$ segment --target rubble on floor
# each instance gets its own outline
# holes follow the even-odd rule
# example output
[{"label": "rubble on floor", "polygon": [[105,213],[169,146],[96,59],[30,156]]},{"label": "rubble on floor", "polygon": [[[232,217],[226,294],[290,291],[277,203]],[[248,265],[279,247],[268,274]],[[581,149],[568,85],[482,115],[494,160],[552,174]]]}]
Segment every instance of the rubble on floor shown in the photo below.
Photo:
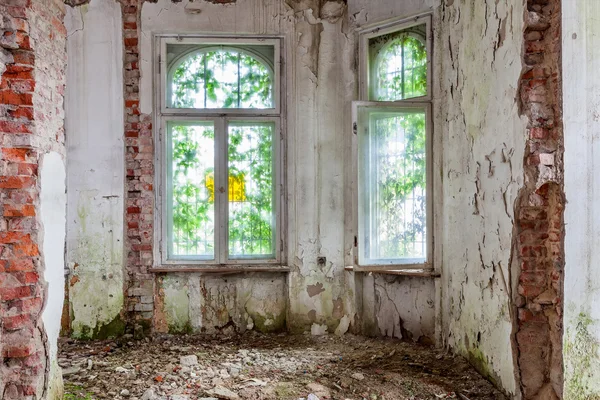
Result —
[{"label": "rubble on floor", "polygon": [[397,399],[506,399],[493,386],[474,371],[462,358],[439,352],[434,348],[393,340],[381,340],[352,336],[266,335],[251,332],[238,336],[217,338],[213,336],[159,336],[141,341],[136,341],[129,337],[114,341],[92,342],[79,342],[68,339],[60,339],[59,363],[63,369],[65,384],[65,400],[113,399],[118,400],[277,399],[305,399],[309,400],[340,399],[392,400]]}]

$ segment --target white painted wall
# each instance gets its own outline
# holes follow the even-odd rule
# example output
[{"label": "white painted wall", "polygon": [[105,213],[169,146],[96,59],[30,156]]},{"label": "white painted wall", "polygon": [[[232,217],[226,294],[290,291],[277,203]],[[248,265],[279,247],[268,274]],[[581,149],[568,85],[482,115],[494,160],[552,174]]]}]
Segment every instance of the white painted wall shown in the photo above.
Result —
[{"label": "white painted wall", "polygon": [[[48,339],[47,341],[49,350],[48,361],[50,365],[49,392],[52,393],[57,390],[56,386],[63,386],[57,361],[58,341],[61,325],[61,319],[64,297],[64,280],[66,221],[66,177],[65,164],[62,155],[56,152],[51,152],[44,155],[40,163],[40,177],[41,183],[40,198],[41,220],[43,229],[42,250],[42,255],[44,263],[44,279],[47,283],[46,303],[42,315],[42,319]],[[61,387],[58,392],[62,391]]]},{"label": "white painted wall", "polygon": [[440,10],[437,21],[434,75],[439,79],[436,85],[436,135],[440,135],[443,163],[435,168],[435,174],[441,176],[443,190],[439,195],[443,204],[438,219],[442,220],[437,232],[442,248],[437,260],[441,268],[441,316],[442,338],[445,344],[468,357],[480,370],[514,396],[519,392],[511,342],[512,325],[511,290],[511,250],[515,218],[513,212],[519,189],[523,186],[523,161],[526,139],[526,120],[520,117],[517,102],[519,80],[522,68],[521,56],[523,45],[524,3],[507,0],[465,1],[446,0]]},{"label": "white painted wall", "polygon": [[407,18],[420,13],[432,11],[440,6],[440,0],[405,0],[401,1],[391,0],[381,0],[377,1],[369,0],[348,0],[348,12],[350,20],[355,22],[359,26],[368,25],[391,19],[403,18]]},{"label": "white painted wall", "polygon": [[565,399],[595,398],[600,396],[600,267],[600,212],[600,199],[597,194],[600,189],[600,141],[600,52],[600,2],[593,0],[579,0],[569,2],[569,6],[562,9],[563,37],[563,108],[565,148],[564,160],[566,205],[565,210],[565,272],[564,295],[564,331]]},{"label": "white painted wall", "polygon": [[68,208],[67,243],[67,261],[71,271],[71,284],[69,289],[72,326],[75,337],[90,334],[117,318],[123,306],[123,278],[124,202],[125,180],[123,131],[124,127],[122,23],[120,3],[112,0],[92,0],[90,4],[75,8],[68,7],[65,22],[68,32],[67,48],[68,52],[66,115]]}]

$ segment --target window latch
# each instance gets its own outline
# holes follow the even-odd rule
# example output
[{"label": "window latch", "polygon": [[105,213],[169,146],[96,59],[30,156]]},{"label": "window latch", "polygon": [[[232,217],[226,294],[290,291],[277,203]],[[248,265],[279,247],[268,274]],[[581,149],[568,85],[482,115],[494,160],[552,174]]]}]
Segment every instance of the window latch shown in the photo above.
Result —
[{"label": "window latch", "polygon": [[357,122],[354,122],[353,125],[353,132],[356,136],[357,134],[358,129]]}]

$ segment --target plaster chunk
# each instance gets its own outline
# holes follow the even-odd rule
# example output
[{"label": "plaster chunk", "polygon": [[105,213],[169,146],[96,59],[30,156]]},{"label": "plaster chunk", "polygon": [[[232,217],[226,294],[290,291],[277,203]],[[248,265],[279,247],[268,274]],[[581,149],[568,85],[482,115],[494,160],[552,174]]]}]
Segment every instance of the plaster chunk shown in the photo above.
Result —
[{"label": "plaster chunk", "polygon": [[321,19],[324,19],[333,24],[335,23],[343,16],[346,9],[346,4],[342,1],[328,1],[321,7],[319,15]]},{"label": "plaster chunk", "polygon": [[338,336],[342,336],[348,331],[350,323],[350,318],[346,315],[344,315],[340,321],[339,325],[336,329],[335,334]]},{"label": "plaster chunk", "polygon": [[3,74],[6,69],[6,64],[13,63],[14,61],[12,54],[6,50],[0,47],[0,76]]},{"label": "plaster chunk", "polygon": [[327,329],[328,329],[326,325],[321,325],[314,323],[313,324],[311,327],[311,334],[314,336],[322,336],[327,334]]}]

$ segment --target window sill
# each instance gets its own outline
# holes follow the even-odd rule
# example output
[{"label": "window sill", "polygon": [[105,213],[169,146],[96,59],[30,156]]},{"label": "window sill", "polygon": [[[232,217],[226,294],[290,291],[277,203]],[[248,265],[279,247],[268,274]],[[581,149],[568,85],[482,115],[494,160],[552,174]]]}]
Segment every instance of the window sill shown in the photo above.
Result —
[{"label": "window sill", "polygon": [[397,269],[388,267],[384,269],[380,267],[362,267],[346,266],[345,270],[349,272],[362,273],[369,273],[391,275],[414,277],[421,277],[438,278],[442,275],[440,273],[432,269],[425,268]]},{"label": "window sill", "polygon": [[209,274],[230,274],[256,272],[279,272],[286,273],[290,271],[290,267],[286,266],[253,265],[251,266],[232,265],[230,266],[171,266],[173,267],[165,266],[157,266],[149,269],[149,273],[168,273],[179,272],[177,273],[185,272]]}]

